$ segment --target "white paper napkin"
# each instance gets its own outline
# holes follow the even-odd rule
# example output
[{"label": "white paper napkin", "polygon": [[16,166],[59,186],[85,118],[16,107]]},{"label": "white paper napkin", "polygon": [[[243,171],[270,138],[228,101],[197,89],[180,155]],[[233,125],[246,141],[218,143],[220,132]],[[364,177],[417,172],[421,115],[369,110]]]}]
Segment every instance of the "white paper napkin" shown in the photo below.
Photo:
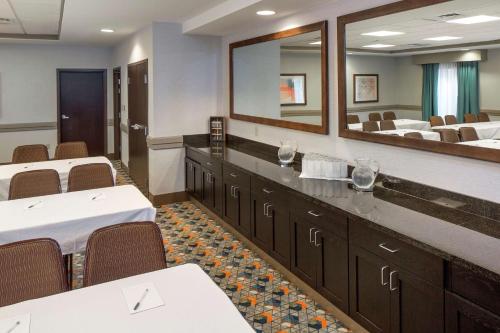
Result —
[{"label": "white paper napkin", "polygon": [[[143,284],[137,285],[125,288],[122,289],[130,314],[133,314],[144,311],[159,307],[164,305],[164,303],[152,282]],[[140,300],[140,304],[135,311],[134,309]],[[146,289],[148,291],[145,293]]]},{"label": "white paper napkin", "polygon": [[10,333],[30,333],[30,313],[13,317],[0,320],[0,332],[5,333],[9,332]]}]

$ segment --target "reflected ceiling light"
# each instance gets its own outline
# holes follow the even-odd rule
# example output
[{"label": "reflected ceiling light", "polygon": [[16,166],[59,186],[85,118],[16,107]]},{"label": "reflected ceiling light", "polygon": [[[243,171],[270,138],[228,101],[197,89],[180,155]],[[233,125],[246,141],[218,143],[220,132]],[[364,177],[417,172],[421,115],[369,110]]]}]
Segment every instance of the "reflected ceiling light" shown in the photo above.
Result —
[{"label": "reflected ceiling light", "polygon": [[363,33],[360,35],[368,36],[372,36],[383,37],[401,35],[406,34],[403,32],[385,31],[377,31],[375,32]]},{"label": "reflected ceiling light", "polygon": [[114,31],[113,29],[105,28],[104,28],[100,30],[101,32],[106,33],[113,33]]},{"label": "reflected ceiling light", "polygon": [[386,48],[393,47],[396,45],[386,44],[372,44],[370,45],[366,45],[362,47],[364,48]]},{"label": "reflected ceiling light", "polygon": [[355,53],[351,52],[347,52],[347,55],[353,55]]},{"label": "reflected ceiling light", "polygon": [[276,12],[271,10],[261,10],[263,11],[259,11],[258,10],[257,15],[262,16],[271,16],[276,14]]},{"label": "reflected ceiling light", "polygon": [[322,41],[314,41],[316,42],[311,42],[308,44],[313,45],[321,45],[322,43]]},{"label": "reflected ceiling light", "polygon": [[464,24],[468,25],[470,24],[474,24],[490,22],[500,20],[500,17],[491,16],[485,15],[477,15],[479,16],[474,16],[463,18],[446,21],[447,23]]},{"label": "reflected ceiling light", "polygon": [[423,40],[434,41],[444,41],[453,40],[462,39],[463,37],[445,36],[437,36],[439,37],[426,38]]}]

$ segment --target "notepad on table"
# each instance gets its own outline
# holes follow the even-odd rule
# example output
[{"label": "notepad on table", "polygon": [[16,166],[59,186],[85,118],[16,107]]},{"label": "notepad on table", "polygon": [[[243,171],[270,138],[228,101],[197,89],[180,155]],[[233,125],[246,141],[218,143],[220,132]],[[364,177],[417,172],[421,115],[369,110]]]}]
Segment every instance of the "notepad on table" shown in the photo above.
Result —
[{"label": "notepad on table", "polygon": [[125,288],[123,288],[123,293],[130,313],[133,314],[148,310],[159,307],[164,305],[164,303],[155,287],[152,283],[143,283],[145,284],[136,285]]}]

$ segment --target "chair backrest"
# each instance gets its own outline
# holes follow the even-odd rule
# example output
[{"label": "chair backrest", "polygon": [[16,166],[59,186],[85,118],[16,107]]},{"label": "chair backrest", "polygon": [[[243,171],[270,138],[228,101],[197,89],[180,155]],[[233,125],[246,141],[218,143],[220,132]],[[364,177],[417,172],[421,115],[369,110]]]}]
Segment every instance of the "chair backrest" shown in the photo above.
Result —
[{"label": "chair backrest", "polygon": [[452,115],[446,115],[445,118],[446,125],[453,125],[458,123],[456,116]]},{"label": "chair backrest", "polygon": [[489,122],[490,120],[489,116],[488,114],[484,112],[480,112],[478,115],[478,121],[481,122]]},{"label": "chair backrest", "polygon": [[0,246],[0,307],[18,303],[26,300],[44,297],[67,291],[69,289],[66,274],[63,258],[58,243],[51,239],[35,239],[33,240],[23,241]]},{"label": "chair backrest", "polygon": [[378,123],[375,121],[367,121],[362,123],[362,130],[367,132],[380,131]]},{"label": "chair backrest", "polygon": [[9,192],[9,200],[11,200],[41,196],[61,193],[61,188],[59,175],[56,170],[48,169],[42,170],[35,170],[18,173],[11,178]]},{"label": "chair backrest", "polygon": [[360,123],[360,120],[358,115],[347,115],[347,123],[349,124]]},{"label": "chair backrest", "polygon": [[421,133],[419,132],[409,132],[404,134],[404,137],[416,139],[423,139],[423,137]]},{"label": "chair backrest", "polygon": [[395,112],[391,111],[388,111],[383,113],[383,119],[386,120],[395,120],[397,119],[396,116]]},{"label": "chair backrest", "polygon": [[162,238],[159,227],[153,222],[133,222],[109,226],[94,231],[88,239],[86,251],[84,273],[84,286],[89,286],[144,273],[160,270],[166,268],[166,261]]},{"label": "chair backrest", "polygon": [[466,141],[474,141],[479,140],[479,138],[475,128],[471,127],[461,127],[459,130],[461,141],[465,142]]},{"label": "chair backrest", "polygon": [[75,166],[70,170],[68,177],[68,192],[80,191],[114,186],[114,183],[112,170],[108,163],[93,163],[91,164],[86,164]]},{"label": "chair backrest", "polygon": [[442,142],[453,143],[461,142],[459,137],[458,132],[452,129],[441,129],[439,131],[441,139]]},{"label": "chair backrest", "polygon": [[380,122],[380,130],[384,131],[387,130],[395,130],[396,128],[396,127],[393,120],[384,120]]},{"label": "chair backrest", "polygon": [[478,122],[478,118],[477,115],[469,113],[468,113],[464,115],[464,122],[467,123],[473,123]]},{"label": "chair backrest", "polygon": [[372,121],[381,121],[382,119],[381,115],[379,114],[381,113],[369,113],[369,120]]},{"label": "chair backrest", "polygon": [[438,126],[444,126],[445,124],[442,117],[438,116],[432,116],[431,115],[430,120],[431,127]]},{"label": "chair backrest", "polygon": [[13,153],[12,159],[12,163],[27,163],[45,161],[49,160],[49,156],[47,146],[40,144],[34,145],[25,145],[16,147]]},{"label": "chair backrest", "polygon": [[66,159],[81,158],[88,157],[88,152],[87,147],[85,142],[66,142],[64,143],[60,143],[56,148],[54,159],[59,160]]}]

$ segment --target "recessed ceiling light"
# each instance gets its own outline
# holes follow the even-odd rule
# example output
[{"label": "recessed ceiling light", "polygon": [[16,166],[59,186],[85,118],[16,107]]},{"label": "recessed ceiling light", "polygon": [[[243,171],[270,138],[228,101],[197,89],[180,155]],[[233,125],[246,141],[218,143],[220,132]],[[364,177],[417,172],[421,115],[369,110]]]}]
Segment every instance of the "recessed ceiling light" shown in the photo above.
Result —
[{"label": "recessed ceiling light", "polygon": [[475,24],[489,22],[500,20],[500,17],[491,16],[485,15],[477,15],[479,16],[474,16],[463,18],[451,20],[447,21],[447,23],[464,24]]},{"label": "recessed ceiling light", "polygon": [[322,41],[314,41],[316,42],[311,42],[308,44],[313,45],[321,45],[322,43]]},{"label": "recessed ceiling light", "polygon": [[363,48],[386,48],[393,47],[396,45],[386,44],[373,44],[369,45],[363,46]]},{"label": "recessed ceiling light", "polygon": [[100,30],[101,32],[106,33],[113,33],[114,31],[113,29],[105,28],[104,28]]},{"label": "recessed ceiling light", "polygon": [[259,11],[258,10],[257,15],[262,16],[271,16],[276,14],[276,12],[271,10],[261,10],[263,11]]},{"label": "recessed ceiling light", "polygon": [[463,37],[445,36],[437,36],[439,37],[426,38],[423,40],[434,41],[444,41],[453,40],[462,39]]},{"label": "recessed ceiling light", "polygon": [[386,31],[375,31],[377,32],[362,33],[362,35],[367,36],[375,36],[380,37],[393,36],[406,34],[404,32]]}]

